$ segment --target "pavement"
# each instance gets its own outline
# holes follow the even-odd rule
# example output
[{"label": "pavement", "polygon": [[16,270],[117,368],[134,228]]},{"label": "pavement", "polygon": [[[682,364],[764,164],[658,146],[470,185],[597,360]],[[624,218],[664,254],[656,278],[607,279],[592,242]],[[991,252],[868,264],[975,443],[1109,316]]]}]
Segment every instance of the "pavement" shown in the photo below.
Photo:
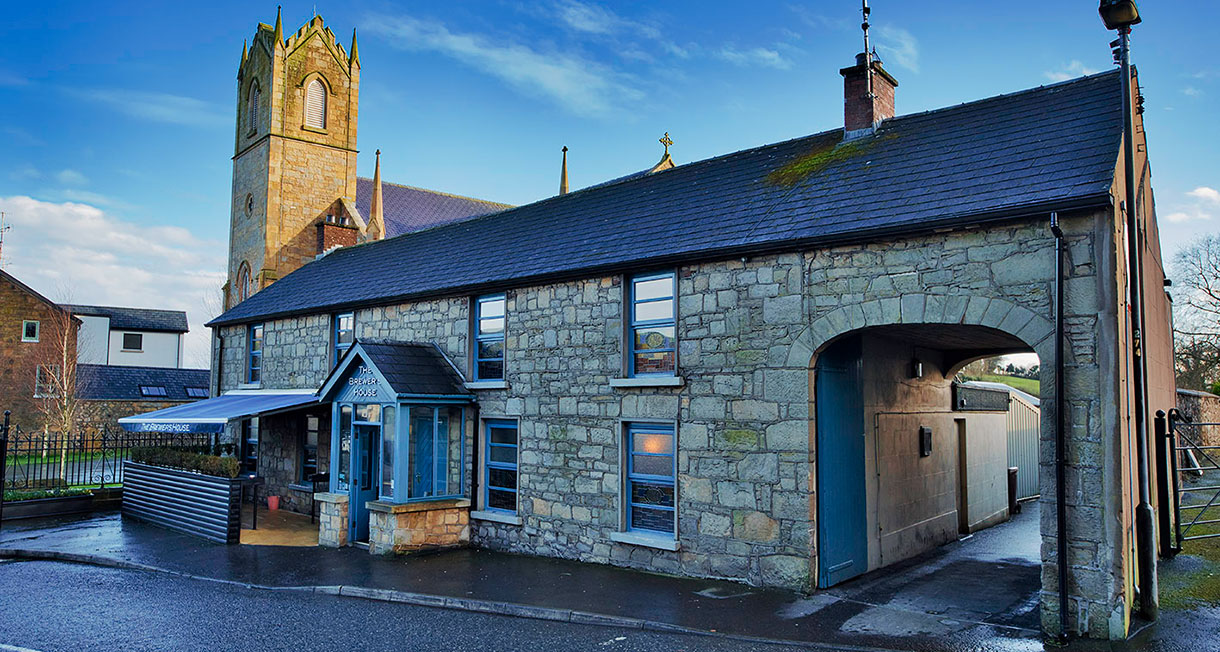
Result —
[{"label": "pavement", "polygon": [[[1045,649],[1038,627],[1039,562],[1038,507],[1033,502],[1009,522],[813,595],[753,587],[731,582],[675,577],[595,564],[472,549],[396,557],[371,556],[364,549],[215,544],[113,514],[37,519],[5,523],[0,532],[0,558],[41,559],[145,570],[247,587],[349,596],[382,601],[635,630],[690,633],[828,649],[1020,651]],[[1075,644],[1069,649],[1195,649],[1199,631],[1213,631],[1220,642],[1220,609],[1213,607],[1168,613],[1156,626],[1144,627],[1131,641],[1114,645]]]},{"label": "pavement", "polygon": [[245,586],[338,594],[386,601],[586,624],[600,624],[634,629],[696,633],[824,647],[899,650],[1033,650],[1042,648],[1038,624],[1038,518],[1036,504],[1010,522],[981,532],[972,537],[813,595],[752,587],[732,582],[674,577],[593,564],[472,549],[398,557],[371,556],[363,549],[215,544],[113,514],[7,522],[0,531],[0,557],[70,561],[154,571]]}]

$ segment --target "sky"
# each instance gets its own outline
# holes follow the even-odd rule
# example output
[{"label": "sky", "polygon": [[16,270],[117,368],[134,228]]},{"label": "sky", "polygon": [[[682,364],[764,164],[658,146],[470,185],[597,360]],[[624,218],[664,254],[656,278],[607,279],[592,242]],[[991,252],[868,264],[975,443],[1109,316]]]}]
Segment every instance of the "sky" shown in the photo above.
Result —
[{"label": "sky", "polygon": [[[662,156],[658,138],[668,131],[679,164],[842,126],[842,69],[862,47],[857,0],[786,2],[602,2],[562,0],[423,3],[370,0],[287,2],[282,4],[286,34],[320,13],[346,48],[357,29],[362,64],[358,164],[361,176],[372,176],[375,149],[382,149],[383,180],[509,203],[529,203],[557,193],[561,146],[569,146],[569,173],[574,190],[649,167]],[[237,72],[243,40],[253,37],[258,22],[274,23],[275,2],[144,3],[115,1],[99,12],[97,2],[16,3],[6,7],[0,35],[0,203],[6,222],[0,266],[54,300],[187,310],[191,327],[185,359],[188,366],[207,366],[208,332],[202,324],[217,313],[227,251]],[[1016,2],[873,0],[872,37],[884,65],[898,80],[897,113],[920,112],[1111,69],[1110,39],[1091,1],[1031,0]],[[1131,41],[1147,106],[1145,117],[1164,255],[1169,261],[1185,242],[1220,229],[1220,65],[1213,52],[1215,0],[1146,0]]]}]

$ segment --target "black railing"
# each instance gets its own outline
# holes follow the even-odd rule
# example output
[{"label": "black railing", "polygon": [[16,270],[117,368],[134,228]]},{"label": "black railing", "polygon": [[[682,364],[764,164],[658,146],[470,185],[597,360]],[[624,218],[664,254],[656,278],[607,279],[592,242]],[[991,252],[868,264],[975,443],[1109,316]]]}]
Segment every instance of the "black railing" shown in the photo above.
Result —
[{"label": "black railing", "polygon": [[106,429],[99,433],[65,435],[42,431],[25,431],[18,427],[10,426],[3,457],[2,487],[9,490],[44,489],[75,487],[114,487],[123,483],[123,461],[129,459],[132,449],[146,447],[173,447],[208,452],[214,448],[213,436],[208,434],[131,433]]}]

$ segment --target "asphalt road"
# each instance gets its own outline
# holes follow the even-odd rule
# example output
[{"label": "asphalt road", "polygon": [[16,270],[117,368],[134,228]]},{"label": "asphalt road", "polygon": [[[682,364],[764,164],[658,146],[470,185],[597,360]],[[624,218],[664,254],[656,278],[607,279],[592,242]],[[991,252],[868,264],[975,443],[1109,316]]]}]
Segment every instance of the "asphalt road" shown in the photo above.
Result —
[{"label": "asphalt road", "polygon": [[274,650],[351,652],[361,650],[429,650],[490,652],[592,650],[611,652],[678,651],[788,652],[799,648],[696,635],[663,633],[526,619],[371,601],[327,595],[259,590],[153,573],[50,562],[0,561],[0,652],[216,650]]}]

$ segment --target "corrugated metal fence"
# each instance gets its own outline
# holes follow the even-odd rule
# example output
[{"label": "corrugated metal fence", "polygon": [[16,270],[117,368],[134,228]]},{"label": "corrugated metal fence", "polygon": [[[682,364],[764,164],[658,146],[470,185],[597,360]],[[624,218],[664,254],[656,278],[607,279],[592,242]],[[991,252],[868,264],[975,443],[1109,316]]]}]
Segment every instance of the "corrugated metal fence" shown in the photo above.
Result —
[{"label": "corrugated metal fence", "polygon": [[1017,489],[1018,499],[1025,499],[1039,495],[1038,469],[1039,465],[1040,409],[1024,400],[1017,393],[1012,393],[1007,416],[1008,458],[1008,467],[1018,467]]},{"label": "corrugated metal fence", "polygon": [[240,533],[240,481],[136,463],[124,462],[125,485],[122,511],[123,515],[137,518],[186,533],[223,543],[238,543]]}]

